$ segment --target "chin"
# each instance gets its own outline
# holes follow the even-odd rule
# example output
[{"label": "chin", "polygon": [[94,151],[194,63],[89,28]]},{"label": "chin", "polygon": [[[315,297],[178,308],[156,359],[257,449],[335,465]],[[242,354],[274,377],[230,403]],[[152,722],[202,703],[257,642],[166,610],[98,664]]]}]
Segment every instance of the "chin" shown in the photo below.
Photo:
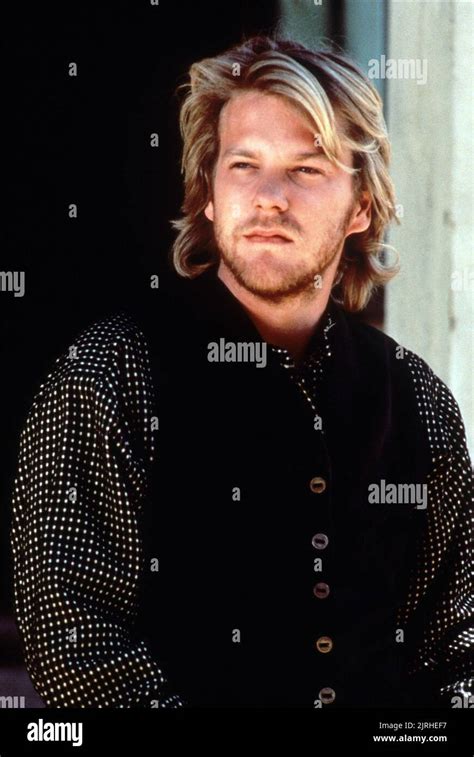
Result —
[{"label": "chin", "polygon": [[239,284],[250,292],[263,296],[281,296],[293,292],[300,292],[309,288],[314,288],[314,261],[300,261],[299,266],[293,258],[290,265],[288,260],[282,260],[279,253],[275,253],[271,250],[263,250],[251,260],[250,255],[237,252],[231,255],[221,253],[223,262]]},{"label": "chin", "polygon": [[253,271],[251,274],[247,273],[243,273],[236,277],[240,284],[252,293],[262,297],[273,298],[282,297],[293,294],[298,294],[304,291],[314,290],[314,282],[312,273],[305,275],[271,275],[263,272],[260,276]]}]

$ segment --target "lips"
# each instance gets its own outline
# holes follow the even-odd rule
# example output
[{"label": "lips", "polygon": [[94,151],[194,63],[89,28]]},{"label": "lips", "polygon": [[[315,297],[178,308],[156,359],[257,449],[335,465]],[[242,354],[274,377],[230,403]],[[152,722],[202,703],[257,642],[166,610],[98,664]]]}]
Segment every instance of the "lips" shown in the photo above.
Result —
[{"label": "lips", "polygon": [[255,243],[285,244],[292,241],[287,237],[277,232],[265,232],[261,231],[252,233],[244,236],[249,241]]}]

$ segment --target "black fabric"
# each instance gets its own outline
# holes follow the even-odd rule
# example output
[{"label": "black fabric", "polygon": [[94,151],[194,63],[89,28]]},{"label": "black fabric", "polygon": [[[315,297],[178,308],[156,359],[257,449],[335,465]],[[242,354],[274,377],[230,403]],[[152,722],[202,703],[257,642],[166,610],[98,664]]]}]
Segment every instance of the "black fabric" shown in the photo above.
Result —
[{"label": "black fabric", "polygon": [[[474,695],[472,656],[472,471],[461,414],[452,393],[421,358],[331,303],[317,325],[301,365],[293,366],[289,353],[269,344],[266,360],[231,362],[209,362],[210,342],[264,343],[242,306],[212,271],[195,280],[151,290],[136,313],[120,311],[87,326],[57,360],[36,396],[21,434],[18,467],[13,489],[11,539],[14,571],[15,613],[31,681],[48,707],[296,706],[300,707],[467,706]],[[369,490],[383,485],[423,486],[424,497],[371,498]],[[313,592],[316,582],[330,586],[325,599]],[[319,645],[325,636],[333,646],[326,654]]]},{"label": "black fabric", "polygon": [[[193,282],[183,282],[181,299],[161,297],[141,319],[150,346],[159,422],[154,480],[145,526],[146,560],[159,559],[159,572],[146,571],[140,632],[146,635],[173,687],[194,706],[313,706],[324,686],[336,690],[334,707],[399,705],[436,702],[434,689],[403,677],[412,643],[396,643],[396,609],[403,599],[418,537],[426,521],[426,512],[405,504],[368,504],[368,485],[383,478],[392,483],[424,483],[429,469],[429,453],[414,394],[392,356],[394,342],[376,330],[362,325],[332,302],[328,306],[336,322],[331,331],[331,358],[327,362],[316,403],[324,424],[322,431],[315,430],[312,410],[271,353],[264,369],[250,363],[208,363],[208,343],[220,340],[263,341],[249,317],[213,270]],[[328,547],[320,553],[311,546],[312,535],[322,532],[329,537]],[[330,636],[335,646],[327,655],[315,650],[316,638]],[[328,484],[323,494],[312,493],[309,485],[313,476],[322,476]],[[331,586],[326,599],[315,598],[312,587],[320,580]],[[320,326],[310,345],[311,351],[321,348]],[[314,558],[322,558],[322,572],[313,571]],[[233,501],[233,487],[240,487],[241,501]],[[233,629],[240,630],[241,642],[232,641]]]}]

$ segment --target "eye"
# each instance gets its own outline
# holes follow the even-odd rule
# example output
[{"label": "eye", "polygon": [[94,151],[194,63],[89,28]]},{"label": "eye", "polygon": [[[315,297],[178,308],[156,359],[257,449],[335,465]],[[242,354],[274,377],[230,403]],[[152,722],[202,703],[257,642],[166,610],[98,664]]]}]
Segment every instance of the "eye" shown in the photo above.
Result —
[{"label": "eye", "polygon": [[309,175],[314,175],[321,174],[322,176],[322,171],[319,170],[312,167],[306,166],[301,166],[294,169],[298,172],[303,172],[308,174]]},{"label": "eye", "polygon": [[245,162],[237,162],[232,164],[231,164],[230,168],[238,168],[240,169],[248,167],[255,167],[250,164]]}]

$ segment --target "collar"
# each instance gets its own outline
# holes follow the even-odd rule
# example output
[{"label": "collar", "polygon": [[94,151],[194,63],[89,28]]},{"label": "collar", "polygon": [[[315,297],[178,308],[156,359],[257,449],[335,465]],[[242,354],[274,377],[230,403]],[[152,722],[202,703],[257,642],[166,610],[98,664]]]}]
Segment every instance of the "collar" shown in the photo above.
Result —
[{"label": "collar", "polygon": [[277,357],[280,363],[285,369],[290,370],[295,369],[296,373],[303,372],[310,368],[313,368],[322,363],[324,359],[331,356],[331,342],[328,333],[336,322],[334,317],[332,300],[330,300],[320,319],[316,325],[309,341],[302,359],[297,366],[295,363],[293,357],[286,348],[279,347],[269,343],[270,348]]},{"label": "collar", "polygon": [[[217,331],[228,340],[262,342],[262,337],[248,313],[239,301],[217,274],[217,269],[215,265],[194,279],[185,281],[192,304],[193,318],[197,318],[201,325],[204,321],[211,330]],[[327,307],[316,325],[308,343],[304,355],[297,368],[291,355],[288,350],[268,342],[268,352],[274,362],[288,369],[304,370],[308,368],[313,368],[331,355],[334,336],[336,330],[340,307],[330,297]]]}]

